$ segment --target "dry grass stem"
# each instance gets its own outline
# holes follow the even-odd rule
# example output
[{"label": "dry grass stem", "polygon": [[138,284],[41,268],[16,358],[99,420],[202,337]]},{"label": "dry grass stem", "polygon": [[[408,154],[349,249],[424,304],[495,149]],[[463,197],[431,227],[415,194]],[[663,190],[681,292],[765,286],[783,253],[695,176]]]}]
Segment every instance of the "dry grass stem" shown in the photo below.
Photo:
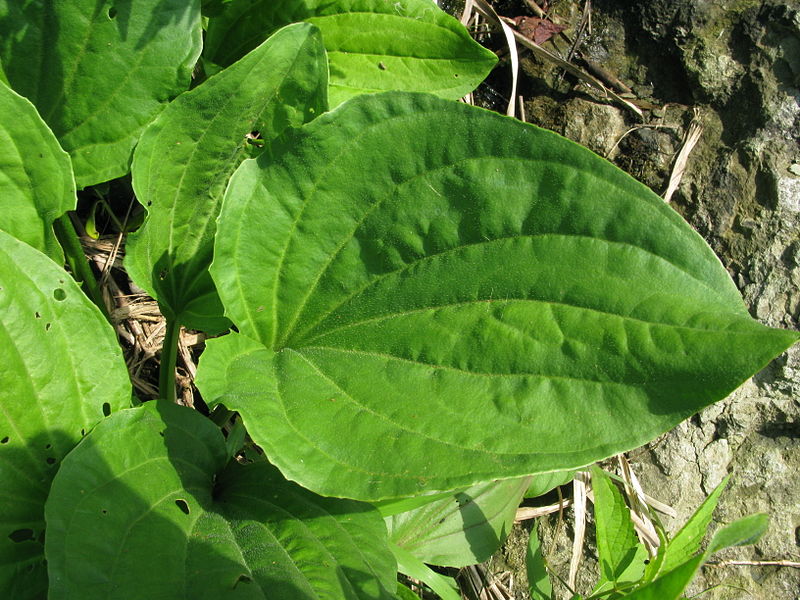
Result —
[{"label": "dry grass stem", "polygon": [[509,50],[509,54],[511,63],[512,79],[510,98],[506,112],[508,116],[514,117],[517,94],[517,88],[519,69],[519,59],[517,46],[515,40],[515,33],[505,21],[497,14],[492,6],[485,0],[472,0],[475,10],[488,20],[492,25],[501,29],[505,37]]},{"label": "dry grass stem", "polygon": [[626,457],[622,454],[617,456],[621,469],[621,476],[623,480],[633,523],[640,540],[646,547],[650,556],[655,556],[660,543],[659,537],[651,519],[642,488]]},{"label": "dry grass stem", "polygon": [[677,189],[684,175],[689,156],[702,135],[703,127],[701,123],[699,110],[695,108],[693,118],[688,127],[682,143],[682,146],[676,157],[670,177],[667,188],[663,195],[665,202],[669,202],[672,196]]},{"label": "dry grass stem", "polygon": [[578,472],[575,476],[573,483],[574,521],[574,534],[571,559],[568,577],[568,585],[570,589],[574,589],[576,584],[578,571],[583,551],[586,525],[587,493],[587,485],[590,476],[588,472]]}]

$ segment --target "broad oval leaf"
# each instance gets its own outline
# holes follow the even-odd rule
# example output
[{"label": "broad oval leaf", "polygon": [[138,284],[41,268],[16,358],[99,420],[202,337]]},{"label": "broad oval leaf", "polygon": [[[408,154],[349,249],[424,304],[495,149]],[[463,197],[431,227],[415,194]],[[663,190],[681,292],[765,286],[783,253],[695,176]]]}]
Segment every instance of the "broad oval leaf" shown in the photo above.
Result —
[{"label": "broad oval leaf", "polygon": [[141,132],[168,100],[188,87],[192,70],[201,50],[200,0],[117,0],[113,2],[99,2],[95,0],[71,0],[67,2],[42,2],[38,0],[0,0],[0,59],[12,88],[32,101],[72,159],[77,184],[80,188],[127,174],[132,151]]},{"label": "broad oval leaf", "polygon": [[577,467],[642,444],[729,392],[797,339],[797,333],[770,329],[750,318],[732,281],[709,247],[672,209],[641,184],[587,150],[552,133],[480,109],[419,94],[389,93],[359,97],[292,133],[271,148],[271,160],[244,161],[230,181],[219,220],[212,273],[229,316],[242,333],[209,342],[197,379],[206,400],[239,411],[250,434],[286,476],[319,493],[367,499],[412,495],[420,490],[455,489],[481,481]]},{"label": "broad oval leaf", "polygon": [[133,156],[133,185],[138,198],[149,212],[148,220],[140,231],[128,238],[126,266],[133,280],[157,299],[165,316],[193,328],[217,332],[229,327],[208,269],[212,259],[215,224],[227,180],[246,155],[251,132],[260,132],[261,144],[271,140],[289,126],[298,126],[326,110],[327,64],[319,32],[312,25],[298,24],[284,28],[238,62],[173,101],[146,130]]},{"label": "broad oval leaf", "polygon": [[105,319],[64,270],[38,251],[4,232],[0,232],[0,482],[0,597],[20,599],[44,597],[47,587],[43,558],[44,504],[53,477],[61,460],[91,427],[107,413],[130,405],[131,390],[126,367],[113,331]]},{"label": "broad oval leaf", "polygon": [[32,104],[0,82],[0,195],[3,213],[0,228],[44,253],[57,262],[63,264],[64,256],[51,225],[60,215],[75,208],[76,202],[75,186],[69,156],[59,145],[54,135],[43,121]]},{"label": "broad oval leaf", "polygon": [[221,65],[229,64],[259,43],[272,31],[289,23],[303,20],[313,23],[321,29],[330,64],[330,99],[332,107],[357,94],[393,90],[429,92],[445,98],[458,99],[476,88],[498,62],[495,55],[475,42],[461,24],[429,0],[246,0],[226,5],[224,13],[210,19],[204,55]]},{"label": "broad oval leaf", "polygon": [[488,560],[494,552],[498,550],[510,532],[518,506],[530,482],[528,477],[480,484],[411,511],[395,515],[386,519],[390,541],[410,552],[425,563],[455,567],[463,567]]},{"label": "broad oval leaf", "polygon": [[394,597],[396,570],[380,515],[369,505],[353,501],[320,497],[284,480],[274,467],[265,462],[242,465],[234,462],[226,466],[227,456],[223,435],[212,422],[191,409],[160,401],[118,413],[100,423],[66,458],[55,479],[46,508],[48,530],[46,542],[51,597],[110,598],[125,590],[126,600],[187,597],[220,600],[235,598],[265,598],[375,600]]}]

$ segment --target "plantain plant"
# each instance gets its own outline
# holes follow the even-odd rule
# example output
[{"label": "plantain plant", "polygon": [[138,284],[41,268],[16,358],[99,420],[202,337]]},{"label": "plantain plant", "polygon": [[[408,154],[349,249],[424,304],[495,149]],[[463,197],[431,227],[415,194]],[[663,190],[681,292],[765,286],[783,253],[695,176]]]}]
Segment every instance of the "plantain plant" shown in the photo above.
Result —
[{"label": "plantain plant", "polygon": [[[370,599],[408,597],[397,585],[397,570],[429,580],[443,598],[455,598],[451,580],[429,570],[424,563],[458,566],[483,560],[499,546],[532,476],[576,469],[643,444],[726,395],[797,340],[797,333],[768,328],[751,319],[732,280],[700,236],[648,189],[596,155],[550,132],[455,101],[485,78],[497,59],[428,0],[134,0],[53,2],[0,0],[1,107],[0,334],[0,596],[12,598],[293,598]],[[131,278],[157,300],[168,325],[161,361],[160,400],[142,404],[133,397],[120,347],[108,322],[62,267],[65,257],[75,275],[91,278],[65,211],[75,209],[78,190],[129,173],[148,219],[129,239],[125,266]],[[175,405],[175,354],[181,325],[214,334],[201,358],[196,384],[214,416],[235,411],[238,425],[229,431],[197,411]]]}]

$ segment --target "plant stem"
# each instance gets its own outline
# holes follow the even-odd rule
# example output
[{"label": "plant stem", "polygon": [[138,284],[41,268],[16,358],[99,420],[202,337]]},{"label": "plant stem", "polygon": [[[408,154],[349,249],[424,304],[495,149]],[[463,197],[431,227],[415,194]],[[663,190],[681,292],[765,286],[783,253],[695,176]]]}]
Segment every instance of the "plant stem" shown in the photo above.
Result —
[{"label": "plant stem", "polygon": [[52,224],[57,238],[64,251],[66,260],[74,278],[81,286],[84,292],[98,307],[109,322],[110,318],[103,297],[92,270],[83,251],[81,244],[68,213],[65,213]]},{"label": "plant stem", "polygon": [[175,402],[176,398],[175,375],[176,365],[178,350],[178,340],[181,327],[180,323],[176,320],[168,318],[166,321],[166,332],[162,347],[160,364],[159,379],[159,387],[160,397],[171,402]]}]

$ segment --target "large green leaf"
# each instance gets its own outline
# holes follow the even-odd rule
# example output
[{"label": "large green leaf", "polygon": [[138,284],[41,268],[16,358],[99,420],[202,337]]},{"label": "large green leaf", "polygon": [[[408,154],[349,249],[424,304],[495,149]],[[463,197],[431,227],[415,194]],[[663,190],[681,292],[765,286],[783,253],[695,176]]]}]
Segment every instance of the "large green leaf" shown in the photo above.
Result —
[{"label": "large green leaf", "polygon": [[387,520],[390,541],[404,548],[428,564],[462,567],[486,561],[500,547],[511,529],[518,506],[529,483],[529,478],[516,479],[479,484],[411,511],[391,516]]},{"label": "large green leaf", "polygon": [[674,211],[648,189],[592,153],[552,133],[480,109],[419,94],[391,93],[358,97],[285,137],[270,150],[271,160],[245,160],[231,179],[220,214],[212,273],[229,316],[241,333],[209,342],[197,381],[206,400],[239,411],[252,437],[286,476],[319,493],[366,499],[411,495],[419,491],[456,489],[482,481],[574,468],[642,444],[729,392],[797,339],[795,332],[769,329],[750,318],[731,279],[707,245]]},{"label": "large green leaf", "polygon": [[43,597],[47,585],[43,561],[44,503],[53,477],[61,460],[93,425],[109,412],[129,405],[131,390],[126,368],[113,331],[97,308],[90,302],[64,270],[38,251],[4,232],[0,232],[0,482],[0,597],[18,600]]},{"label": "large green leaf", "polygon": [[457,99],[474,89],[487,75],[497,61],[496,56],[472,40],[465,28],[455,19],[443,12],[430,0],[240,0],[226,5],[226,11],[210,20],[204,55],[223,65],[229,64],[262,41],[269,33],[289,23],[303,20],[313,23],[321,28],[330,63],[331,81],[330,97],[332,107],[357,94],[391,90],[424,91],[449,99]]},{"label": "large green leaf", "polygon": [[0,58],[11,86],[34,103],[72,159],[77,183],[81,187],[124,175],[128,170],[131,153],[141,132],[168,100],[188,87],[192,69],[201,49],[200,0],[74,0],[57,2],[36,0],[0,0]]},{"label": "large green leaf", "polygon": [[135,151],[133,165],[133,184],[138,198],[148,209],[149,217],[143,228],[128,239],[126,265],[133,280],[157,299],[164,314],[190,327],[219,332],[229,326],[208,270],[212,258],[215,223],[225,186],[230,176],[246,155],[249,133],[256,131],[268,142],[289,126],[298,126],[326,110],[327,64],[319,32],[310,24],[297,24],[283,29],[238,62],[172,102],[147,129]]},{"label": "large green leaf", "polygon": [[50,598],[116,598],[123,589],[125,599],[182,598],[218,600],[241,598],[374,600],[394,597],[396,570],[380,515],[369,505],[353,501],[319,497],[283,479],[274,467],[265,462],[228,465],[224,437],[211,421],[191,409],[160,401],[118,413],[103,421],[65,459],[54,481],[46,506],[48,571],[51,579]]},{"label": "large green leaf", "polygon": [[1,229],[45,253],[54,260],[63,264],[64,259],[63,252],[55,236],[52,225],[56,218],[75,207],[76,202],[75,187],[70,159],[30,102],[17,94],[4,84],[0,82],[0,193],[2,212]]}]

